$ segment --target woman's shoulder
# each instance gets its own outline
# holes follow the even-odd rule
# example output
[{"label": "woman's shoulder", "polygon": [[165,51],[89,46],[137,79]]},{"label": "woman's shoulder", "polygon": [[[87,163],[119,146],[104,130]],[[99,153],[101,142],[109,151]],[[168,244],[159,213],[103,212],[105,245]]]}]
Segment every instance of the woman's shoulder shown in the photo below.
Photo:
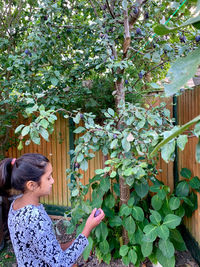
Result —
[{"label": "woman's shoulder", "polygon": [[18,209],[13,209],[13,202],[10,208],[10,212],[9,213],[10,217],[21,218],[21,219],[24,218],[24,219],[27,218],[27,219],[32,221],[33,220],[37,220],[39,218],[45,218],[47,214],[46,213],[42,204],[36,206],[36,205],[29,204],[22,207]]}]

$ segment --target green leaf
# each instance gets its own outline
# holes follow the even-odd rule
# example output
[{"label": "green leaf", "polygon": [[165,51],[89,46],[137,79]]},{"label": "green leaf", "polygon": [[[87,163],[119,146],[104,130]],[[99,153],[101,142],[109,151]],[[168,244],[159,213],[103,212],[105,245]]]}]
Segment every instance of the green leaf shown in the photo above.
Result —
[{"label": "green leaf", "polygon": [[93,245],[93,241],[91,237],[88,237],[89,245],[85,248],[83,253],[83,257],[85,261],[89,258],[91,250],[92,250]]},{"label": "green leaf", "polygon": [[192,175],[192,174],[190,170],[186,168],[182,168],[180,172],[181,176],[185,178],[190,179]]},{"label": "green leaf", "polygon": [[195,154],[197,163],[200,163],[200,138],[199,141],[196,146],[196,153]]},{"label": "green leaf", "polygon": [[199,122],[195,125],[194,129],[194,133],[198,138],[200,135],[200,122]]},{"label": "green leaf", "polygon": [[175,248],[176,249],[182,251],[186,250],[187,249],[184,241],[180,233],[177,229],[173,229],[173,231],[171,228],[170,233],[170,239],[173,244]]},{"label": "green leaf", "polygon": [[22,131],[21,134],[23,137],[28,134],[30,130],[30,126],[25,126]]},{"label": "green leaf", "polygon": [[122,256],[126,256],[128,254],[129,248],[127,245],[123,245],[120,247],[119,254]]},{"label": "green leaf", "polygon": [[105,177],[107,178],[103,178],[100,183],[100,187],[103,192],[107,192],[110,188],[110,181],[109,177]]},{"label": "green leaf", "polygon": [[114,110],[110,108],[108,108],[108,113],[112,116],[114,116]]},{"label": "green leaf", "polygon": [[133,216],[127,216],[129,217],[125,218],[124,223],[124,225],[125,229],[129,232],[127,233],[133,234],[134,233],[136,228],[135,223],[135,222],[132,217]]},{"label": "green leaf", "polygon": [[84,157],[85,156],[81,153],[79,153],[77,158],[77,162],[80,163],[82,160],[83,162]]},{"label": "green leaf", "polygon": [[179,208],[180,204],[180,202],[179,198],[175,197],[172,197],[169,201],[169,205],[171,210],[175,210]]},{"label": "green leaf", "polygon": [[159,197],[158,195],[154,195],[151,200],[151,203],[152,207],[156,210],[160,210],[163,204],[163,202]]},{"label": "green leaf", "polygon": [[194,189],[196,189],[200,190],[200,179],[196,176],[192,178],[189,182],[190,186]]},{"label": "green leaf", "polygon": [[78,134],[84,132],[86,129],[83,127],[81,126],[77,128],[74,130],[74,133]]},{"label": "green leaf", "polygon": [[74,123],[79,124],[81,117],[80,119],[80,114],[78,112],[77,114],[73,119]]},{"label": "green leaf", "polygon": [[112,171],[110,175],[111,178],[113,178],[117,175],[116,171]]},{"label": "green leaf", "polygon": [[167,26],[163,24],[158,24],[160,25],[156,25],[153,29],[156,34],[160,35],[164,35],[169,34],[169,33],[174,31],[175,30],[177,29],[175,28],[170,28]]},{"label": "green leaf", "polygon": [[181,197],[182,201],[183,199],[185,203],[191,207],[195,206],[194,205],[191,200],[187,197]]},{"label": "green leaf", "polygon": [[132,209],[132,214],[134,218],[138,221],[143,221],[144,219],[144,213],[141,207],[134,206]]},{"label": "green leaf", "polygon": [[113,217],[115,218],[109,219],[109,223],[111,227],[120,226],[122,225],[122,219],[118,216]]},{"label": "green leaf", "polygon": [[97,175],[104,174],[104,170],[102,169],[96,169],[95,172]]},{"label": "green leaf", "polygon": [[106,253],[108,254],[103,254],[102,258],[105,263],[109,265],[110,265],[111,257],[111,253]]},{"label": "green leaf", "polygon": [[182,218],[179,217],[173,214],[169,214],[164,218],[163,225],[165,225],[169,228],[171,229],[175,229],[181,222]]},{"label": "green leaf", "polygon": [[82,171],[87,171],[88,167],[88,163],[86,159],[82,160],[84,161],[81,161],[80,165],[80,169],[84,170]]},{"label": "green leaf", "polygon": [[39,132],[43,138],[47,141],[49,141],[49,138],[48,140],[49,136],[49,133],[48,132],[45,128],[41,127],[39,128]]},{"label": "green leaf", "polygon": [[165,257],[170,258],[174,256],[175,250],[173,244],[168,240],[164,240],[160,239],[159,242],[159,248],[162,252],[162,253]]},{"label": "green leaf", "polygon": [[121,216],[125,216],[123,215],[128,216],[131,214],[132,209],[125,204],[122,204],[121,208],[120,206],[120,210],[119,215]]},{"label": "green leaf", "polygon": [[164,144],[161,148],[161,153],[162,159],[166,161],[168,163],[172,156],[175,150],[175,141],[171,141],[165,145]]},{"label": "green leaf", "polygon": [[157,227],[157,233],[160,238],[164,240],[167,240],[169,236],[170,233],[168,227],[165,225],[161,225]]},{"label": "green leaf", "polygon": [[74,190],[73,189],[71,194],[73,198],[74,197],[78,195],[79,193],[79,191],[76,187]]},{"label": "green leaf", "polygon": [[153,224],[149,224],[145,226],[143,230],[145,234],[142,240],[142,241],[147,242],[151,242],[155,241],[155,240],[157,236],[157,226],[151,225]]},{"label": "green leaf", "polygon": [[161,220],[161,216],[157,211],[151,210],[149,211],[153,214],[150,215],[150,220],[153,224],[158,225],[159,225],[159,224]]},{"label": "green leaf", "polygon": [[200,64],[200,56],[199,58],[200,51],[200,47],[198,47],[198,48],[191,52],[187,54],[187,56],[183,58],[183,57],[177,59],[173,64],[169,70],[168,74],[169,82],[168,84],[165,84],[165,92],[167,96],[170,96],[178,92],[187,82],[190,78],[194,77],[196,72],[197,72],[198,65]]},{"label": "green leaf", "polygon": [[129,257],[127,256],[123,256],[122,259],[123,264],[127,266],[129,265],[130,261]]},{"label": "green leaf", "polygon": [[43,128],[47,129],[48,125],[49,127],[49,123],[46,119],[42,119],[40,122],[40,124]]},{"label": "green leaf", "polygon": [[129,168],[127,168],[124,172],[124,176],[129,176],[133,174],[133,168],[131,167]]},{"label": "green leaf", "polygon": [[101,222],[95,229],[95,234],[98,240],[98,241],[102,241],[107,239],[108,234],[108,230],[107,225],[103,222]]},{"label": "green leaf", "polygon": [[134,197],[130,197],[128,201],[128,205],[129,207],[133,207],[133,206],[135,203],[135,198]]},{"label": "green leaf", "polygon": [[112,208],[115,206],[115,199],[113,195],[111,194],[110,194],[107,196],[106,197],[104,200],[106,206],[111,209]]},{"label": "green leaf", "polygon": [[109,244],[107,240],[105,240],[99,243],[99,247],[103,255],[104,254],[108,254],[110,250]]},{"label": "green leaf", "polygon": [[149,189],[149,186],[147,182],[143,183],[139,183],[141,184],[136,183],[135,186],[135,190],[138,196],[141,198],[145,197],[148,193]]},{"label": "green leaf", "polygon": [[122,141],[122,146],[125,152],[129,152],[131,148],[131,146],[129,142],[128,142],[126,138],[123,138]]},{"label": "green leaf", "polygon": [[21,129],[26,125],[23,124],[21,125],[20,125],[15,129],[15,133],[17,133],[21,131]]},{"label": "green leaf", "polygon": [[133,263],[134,265],[137,261],[137,255],[134,249],[130,249],[128,253],[128,255],[129,261]]},{"label": "green leaf", "polygon": [[163,267],[175,267],[175,256],[173,256],[170,258],[164,256],[160,249],[157,249],[156,255],[159,262]]},{"label": "green leaf", "polygon": [[176,195],[180,197],[187,196],[188,196],[189,192],[189,186],[187,182],[186,181],[182,181],[180,182],[179,182],[176,188]]},{"label": "green leaf", "polygon": [[37,132],[36,131],[32,131],[31,133],[30,131],[30,135],[31,139],[35,144],[40,145],[40,138]]},{"label": "green leaf", "polygon": [[115,139],[111,142],[110,147],[111,149],[116,148],[118,141],[118,139]]},{"label": "green leaf", "polygon": [[[162,200],[164,200],[165,199],[167,194],[165,189],[162,189],[158,191],[158,197]],[[170,190],[170,189],[169,188],[169,190]]]},{"label": "green leaf", "polygon": [[181,150],[182,152],[184,150],[185,146],[188,141],[187,135],[180,135],[177,139],[177,144],[178,146]]},{"label": "green leaf", "polygon": [[57,78],[53,77],[51,77],[50,80],[52,85],[57,86],[57,85],[59,81]]},{"label": "green leaf", "polygon": [[181,243],[184,242],[184,241],[180,233],[177,229],[171,229],[170,232],[170,238],[176,241],[177,242]]},{"label": "green leaf", "polygon": [[141,245],[141,250],[144,257],[147,257],[152,253],[153,249],[153,243],[151,242],[142,242]]}]

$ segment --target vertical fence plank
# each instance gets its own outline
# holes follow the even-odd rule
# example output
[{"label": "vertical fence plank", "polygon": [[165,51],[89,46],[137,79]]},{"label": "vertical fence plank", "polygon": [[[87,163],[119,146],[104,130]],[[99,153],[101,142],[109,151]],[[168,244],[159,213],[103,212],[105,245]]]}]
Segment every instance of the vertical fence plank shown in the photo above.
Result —
[{"label": "vertical fence plank", "polygon": [[[196,86],[193,90],[189,90],[185,91],[182,95],[178,97],[178,120],[180,125],[182,125],[189,121],[195,117],[200,114],[200,108],[199,104],[200,98],[200,88]],[[192,177],[196,176],[200,177],[200,165],[196,161],[195,157],[196,145],[198,141],[196,137],[190,136],[188,142],[184,150],[178,152],[179,163],[178,162],[179,168],[179,173],[182,168],[186,168],[190,169],[192,173]],[[191,218],[184,218],[184,222],[187,228],[195,239],[200,243],[200,234],[199,230],[200,226],[200,194],[197,192],[198,202],[198,209],[194,213]]]}]

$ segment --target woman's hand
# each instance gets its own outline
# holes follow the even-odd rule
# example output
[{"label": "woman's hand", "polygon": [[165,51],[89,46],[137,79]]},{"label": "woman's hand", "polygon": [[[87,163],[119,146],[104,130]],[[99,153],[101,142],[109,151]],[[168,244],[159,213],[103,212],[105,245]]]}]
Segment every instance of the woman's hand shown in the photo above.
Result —
[{"label": "woman's hand", "polygon": [[93,228],[94,228],[98,225],[99,225],[102,220],[104,219],[105,215],[102,209],[98,209],[100,212],[100,214],[99,215],[95,217],[94,215],[97,209],[95,207],[90,215],[87,220],[84,228],[82,234],[86,237],[88,238],[89,235]]}]

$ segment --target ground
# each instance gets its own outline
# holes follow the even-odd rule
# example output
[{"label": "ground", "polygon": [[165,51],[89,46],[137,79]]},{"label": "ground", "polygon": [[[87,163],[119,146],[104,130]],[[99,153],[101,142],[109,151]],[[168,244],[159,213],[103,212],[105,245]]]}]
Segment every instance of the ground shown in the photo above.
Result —
[{"label": "ground", "polygon": [[[11,243],[9,239],[7,238],[6,240],[6,244],[4,250],[0,252],[0,267],[17,267],[16,261],[14,255]],[[81,256],[80,258],[79,258],[77,263],[77,267],[109,267],[107,266],[114,267],[125,267],[125,265],[119,260],[112,260],[110,264],[111,265],[108,265],[104,263],[99,263],[95,255],[91,255],[86,263]],[[176,252],[176,267],[197,267],[199,266],[192,257],[189,251],[185,251],[183,252]],[[56,231],[57,239],[58,239],[60,243],[64,243],[73,239],[75,234],[69,235],[66,234],[66,228],[63,224],[63,220],[59,218],[59,219],[52,218],[54,223],[57,227],[58,231]],[[152,265],[148,262],[142,266],[140,267],[151,267]]]}]

